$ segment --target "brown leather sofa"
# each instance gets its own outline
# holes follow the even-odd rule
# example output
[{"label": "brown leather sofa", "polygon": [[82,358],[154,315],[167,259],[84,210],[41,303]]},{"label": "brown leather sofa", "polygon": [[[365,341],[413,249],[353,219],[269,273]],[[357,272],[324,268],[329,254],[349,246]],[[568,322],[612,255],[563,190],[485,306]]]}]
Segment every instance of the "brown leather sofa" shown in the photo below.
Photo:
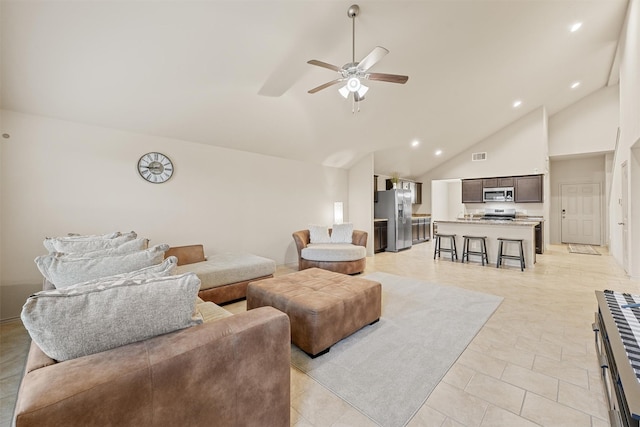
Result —
[{"label": "brown leather sofa", "polygon": [[[302,270],[315,267],[339,273],[348,274],[355,274],[363,272],[366,266],[366,257],[357,260],[347,261],[317,261],[304,259],[302,256],[302,250],[308,246],[310,242],[310,231],[307,229],[294,232],[292,235],[296,245],[297,249],[299,264],[299,270]],[[352,244],[355,245],[366,247],[368,232],[360,230],[353,230],[352,239]],[[328,233],[331,233],[331,228]]]},{"label": "brown leather sofa", "polygon": [[285,314],[271,307],[263,307],[114,349],[58,363],[45,355],[36,344],[32,343],[16,404],[14,422],[17,427],[36,426],[239,426],[290,426],[290,323]]}]

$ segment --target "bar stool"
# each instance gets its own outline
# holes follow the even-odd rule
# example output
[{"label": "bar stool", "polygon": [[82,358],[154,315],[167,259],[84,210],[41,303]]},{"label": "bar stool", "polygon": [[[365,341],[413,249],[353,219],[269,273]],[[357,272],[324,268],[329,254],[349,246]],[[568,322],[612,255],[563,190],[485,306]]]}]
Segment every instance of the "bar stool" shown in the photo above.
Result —
[{"label": "bar stool", "polygon": [[[451,253],[451,260],[453,261],[458,259],[455,239],[456,235],[454,234],[444,234],[436,233],[434,236],[435,241],[434,256],[435,260],[437,255],[439,259],[441,252],[447,252]],[[441,248],[441,238],[449,238],[450,240],[449,248]]]},{"label": "bar stool", "polygon": [[[521,271],[524,271],[525,266],[525,262],[523,246],[523,239],[498,238],[499,244],[497,260],[497,264],[496,266],[498,269],[501,265],[503,259],[512,259],[520,261]],[[514,243],[519,244],[519,256],[515,255],[507,255],[503,253],[503,243]]]},{"label": "bar stool", "polygon": [[[486,261],[487,265],[489,263],[488,258],[486,244],[486,236],[474,236],[464,235],[463,250],[461,262],[465,262],[465,256],[468,263],[469,261],[469,255],[477,255],[481,257],[481,262],[484,267]],[[469,245],[471,240],[476,240],[480,242],[480,251],[469,251]]]}]

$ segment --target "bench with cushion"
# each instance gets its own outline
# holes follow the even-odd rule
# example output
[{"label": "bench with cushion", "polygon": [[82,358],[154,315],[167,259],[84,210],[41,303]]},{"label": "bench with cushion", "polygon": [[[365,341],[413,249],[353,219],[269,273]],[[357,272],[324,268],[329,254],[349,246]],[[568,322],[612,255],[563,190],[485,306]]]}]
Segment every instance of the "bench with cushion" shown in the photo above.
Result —
[{"label": "bench with cushion", "polygon": [[273,260],[247,253],[223,253],[205,257],[203,245],[172,247],[165,252],[165,257],[176,256],[178,260],[177,274],[188,272],[194,272],[201,281],[201,287],[198,296],[204,300],[220,304],[240,299],[245,298],[248,282],[255,281],[272,277],[275,271],[276,265]]}]

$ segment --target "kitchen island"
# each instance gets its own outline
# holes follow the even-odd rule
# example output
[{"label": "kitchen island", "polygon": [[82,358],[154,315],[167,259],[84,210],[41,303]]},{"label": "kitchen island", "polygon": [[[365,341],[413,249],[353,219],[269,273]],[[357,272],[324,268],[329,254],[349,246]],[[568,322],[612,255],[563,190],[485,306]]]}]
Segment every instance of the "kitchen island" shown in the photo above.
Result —
[{"label": "kitchen island", "polygon": [[[475,219],[471,220],[439,220],[434,222],[434,230],[443,234],[455,234],[458,258],[462,259],[463,235],[478,236],[487,236],[486,240],[489,263],[495,265],[497,260],[498,246],[498,238],[523,239],[523,244],[526,268],[530,268],[534,266],[536,254],[535,245],[535,228],[541,221],[503,220],[490,220]],[[505,254],[514,255],[519,255],[519,250],[516,244],[505,244]],[[507,259],[503,259],[503,264],[519,267],[519,261]],[[479,242],[470,241],[470,251],[480,251]],[[480,257],[471,255],[471,261],[479,261]]]}]

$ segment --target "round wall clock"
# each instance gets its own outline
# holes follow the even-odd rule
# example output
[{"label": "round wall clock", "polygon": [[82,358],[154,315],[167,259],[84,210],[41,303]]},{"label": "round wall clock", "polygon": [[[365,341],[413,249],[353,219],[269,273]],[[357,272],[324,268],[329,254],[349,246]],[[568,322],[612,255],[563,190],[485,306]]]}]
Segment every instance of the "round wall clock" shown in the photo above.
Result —
[{"label": "round wall clock", "polygon": [[138,162],[138,173],[147,181],[153,183],[163,183],[170,179],[174,171],[173,165],[170,159],[162,153],[154,152],[150,152],[141,157]]}]

